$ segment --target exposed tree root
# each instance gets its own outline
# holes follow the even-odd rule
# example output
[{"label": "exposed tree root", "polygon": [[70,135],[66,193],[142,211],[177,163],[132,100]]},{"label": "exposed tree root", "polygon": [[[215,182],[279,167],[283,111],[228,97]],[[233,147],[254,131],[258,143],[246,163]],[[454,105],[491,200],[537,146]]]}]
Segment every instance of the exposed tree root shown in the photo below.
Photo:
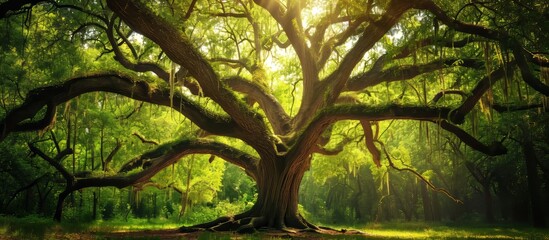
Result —
[{"label": "exposed tree root", "polygon": [[295,236],[303,234],[312,233],[334,235],[340,234],[351,235],[364,235],[362,231],[342,229],[339,230],[327,227],[317,226],[308,222],[299,214],[299,218],[304,224],[302,228],[282,226],[278,227],[268,226],[269,222],[266,217],[251,217],[250,214],[245,213],[240,215],[222,217],[210,222],[187,227],[185,226],[179,228],[179,231],[185,233],[190,233],[203,231],[222,232],[230,232],[242,234],[250,234],[258,232],[262,232],[292,236]]}]

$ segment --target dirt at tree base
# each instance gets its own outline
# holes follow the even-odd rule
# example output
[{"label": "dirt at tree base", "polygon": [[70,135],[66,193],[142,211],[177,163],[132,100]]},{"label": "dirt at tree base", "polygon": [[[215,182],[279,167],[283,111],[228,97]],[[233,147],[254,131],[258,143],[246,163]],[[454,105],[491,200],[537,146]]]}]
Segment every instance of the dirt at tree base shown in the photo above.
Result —
[{"label": "dirt at tree base", "polygon": [[272,229],[262,229],[253,234],[240,234],[229,232],[200,231],[189,233],[183,233],[175,229],[173,230],[155,230],[133,231],[126,232],[98,233],[97,236],[102,238],[111,239],[152,239],[150,238],[166,240],[167,239],[275,239],[279,238],[290,239],[327,239],[336,238],[340,239],[357,238],[364,238],[369,236],[361,231],[341,229],[343,230],[323,229],[318,232],[308,231],[276,230]]}]

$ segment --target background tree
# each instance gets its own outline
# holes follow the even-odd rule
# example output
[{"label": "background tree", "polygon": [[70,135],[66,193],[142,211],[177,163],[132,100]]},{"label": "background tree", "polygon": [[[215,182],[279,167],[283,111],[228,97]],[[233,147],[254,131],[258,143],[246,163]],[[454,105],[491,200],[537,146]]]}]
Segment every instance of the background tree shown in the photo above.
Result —
[{"label": "background tree", "polygon": [[[185,231],[203,229],[249,231],[262,227],[322,230],[305,220],[298,210],[299,187],[314,155],[336,155],[358,138],[369,152],[375,166],[381,167],[383,161],[388,168],[408,172],[419,178],[425,219],[438,219],[439,201],[426,192],[426,186],[455,198],[429,178],[431,174],[442,176],[442,171],[428,155],[425,166],[407,166],[409,151],[391,149],[385,142],[400,141],[403,129],[389,137],[383,135],[384,120],[421,120],[420,131],[434,127],[448,132],[474,150],[493,156],[507,153],[503,141],[505,134],[493,134],[481,139],[477,132],[480,116],[490,121],[509,112],[543,108],[549,88],[541,74],[547,66],[547,6],[545,1],[477,2],[416,0],[410,1],[291,1],[163,1],[146,3],[132,0],[79,2],[67,1],[8,1],[0,4],[0,15],[14,40],[6,41],[2,66],[6,66],[6,79],[14,78],[3,91],[3,119],[1,123],[0,140],[6,140],[15,132],[45,131],[64,125],[66,141],[51,139],[54,151],[40,150],[48,146],[35,146],[44,136],[28,142],[31,150],[49,163],[65,180],[65,188],[59,195],[55,218],[60,221],[65,198],[84,188],[113,186],[120,188],[145,184],[156,175],[188,155],[208,155],[213,162],[218,157],[243,169],[257,184],[257,197],[252,207],[242,213],[181,229]],[[104,93],[114,93],[127,98],[171,109],[163,113],[181,114],[180,121],[156,125],[154,121],[136,118],[116,104],[106,107],[108,103],[121,97]],[[137,140],[129,126],[114,127],[114,113],[124,111],[128,125],[138,126],[150,124],[163,130],[137,138],[145,145],[153,136],[159,144],[138,152],[124,146],[123,138]],[[329,181],[357,184],[358,196],[347,195],[356,215],[362,186],[359,179],[340,180],[336,177]],[[339,170],[346,176],[361,176],[360,166],[346,165]],[[381,179],[388,197],[391,192],[392,171],[387,170]],[[77,159],[90,150],[91,167],[79,169]],[[531,178],[542,164],[529,164],[528,171],[529,186],[539,186]],[[184,200],[191,194],[192,170],[189,163]],[[82,109],[88,109],[95,120],[83,128]],[[91,103],[79,105],[79,98],[84,98],[98,91]],[[33,60],[47,56],[53,57],[36,62],[38,71],[23,72],[34,67]],[[11,30],[11,21],[23,23],[21,30]],[[522,28],[526,19],[541,23]],[[25,44],[27,34],[33,34],[33,45]],[[533,207],[539,196],[531,189]],[[91,143],[80,138],[90,132]],[[141,103],[129,102],[137,112]],[[334,189],[331,194],[340,197],[345,194]],[[55,40],[53,48],[42,39]],[[413,216],[409,208],[401,208],[405,214]],[[401,200],[396,189],[393,203]],[[536,226],[543,226],[543,222],[535,216]],[[472,127],[470,131],[458,126],[464,124]],[[64,117],[65,124],[53,124]],[[62,160],[70,154],[73,162]]]}]

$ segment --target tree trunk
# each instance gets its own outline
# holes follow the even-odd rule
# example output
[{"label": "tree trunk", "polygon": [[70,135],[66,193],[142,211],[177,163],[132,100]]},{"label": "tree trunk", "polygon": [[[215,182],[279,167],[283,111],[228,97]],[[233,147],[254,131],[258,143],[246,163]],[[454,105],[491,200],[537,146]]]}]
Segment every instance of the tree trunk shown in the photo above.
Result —
[{"label": "tree trunk", "polygon": [[71,189],[67,188],[64,191],[59,194],[57,203],[56,210],[54,214],[54,220],[58,222],[60,222],[62,217],[63,205],[65,199],[72,191]]},{"label": "tree trunk", "polygon": [[432,206],[430,196],[427,188],[426,183],[420,183],[422,198],[423,207],[424,213],[424,220],[427,221],[432,221],[433,219]]},{"label": "tree trunk", "polygon": [[187,173],[186,185],[186,189],[184,193],[182,193],[181,200],[181,210],[179,214],[179,219],[184,216],[187,206],[189,203],[189,198],[190,190],[191,186],[190,186],[192,175],[192,171],[194,160],[194,156],[189,162],[189,167]]},{"label": "tree trunk", "polygon": [[538,174],[537,163],[538,162],[533,143],[531,133],[529,127],[524,124],[521,126],[523,134],[522,138],[521,146],[526,164],[528,187],[531,206],[532,218],[534,227],[542,228],[546,226],[540,191],[541,187]]},{"label": "tree trunk", "polygon": [[483,186],[483,192],[485,204],[485,213],[486,221],[489,222],[494,222],[495,220],[493,210],[493,204],[492,195],[490,189],[490,184],[488,183],[484,183]]},{"label": "tree trunk", "polygon": [[96,191],[94,191],[93,194],[93,198],[92,215],[92,219],[95,220],[97,219],[97,213],[98,197]]},{"label": "tree trunk", "polygon": [[309,167],[310,158],[300,163],[291,164],[283,169],[279,165],[272,170],[264,167],[263,176],[259,178],[257,183],[258,187],[258,198],[256,203],[251,212],[251,215],[263,219],[265,225],[269,227],[282,228],[289,227],[302,229],[308,227],[298,213],[298,194],[301,181],[305,172]]},{"label": "tree trunk", "polygon": [[433,221],[439,221],[442,219],[440,206],[440,202],[439,197],[437,192],[432,191],[431,194],[432,211]]},{"label": "tree trunk", "polygon": [[304,174],[309,168],[310,158],[302,161],[297,160],[284,166],[285,159],[278,159],[275,161],[262,161],[259,167],[259,172],[257,179],[258,197],[253,207],[246,212],[230,217],[223,217],[209,223],[200,224],[189,227],[183,227],[179,230],[186,232],[207,229],[218,231],[236,231],[242,233],[253,232],[257,229],[263,227],[282,229],[307,229],[311,228],[317,230],[317,227],[307,222],[298,212],[298,194],[300,185]]}]

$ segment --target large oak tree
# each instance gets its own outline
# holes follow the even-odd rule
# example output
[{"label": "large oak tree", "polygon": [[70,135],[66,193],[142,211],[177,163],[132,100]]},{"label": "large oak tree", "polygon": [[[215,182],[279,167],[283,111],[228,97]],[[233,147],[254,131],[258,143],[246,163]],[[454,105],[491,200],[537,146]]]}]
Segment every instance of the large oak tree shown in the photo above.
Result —
[{"label": "large oak tree", "polygon": [[[211,0],[160,1],[114,0],[98,1],[28,0],[24,1],[8,0],[0,4],[0,18],[7,19],[24,13],[28,15],[36,8],[53,8],[55,16],[65,18],[72,37],[80,33],[84,39],[74,43],[87,48],[96,46],[104,48],[102,55],[113,57],[120,65],[65,80],[57,84],[38,87],[27,92],[24,101],[6,112],[0,124],[0,141],[15,132],[40,131],[55,122],[58,105],[90,92],[111,92],[136,100],[167,107],[180,113],[201,129],[193,135],[158,145],[157,149],[127,160],[114,175],[98,176],[70,173],[59,160],[73,151],[69,145],[52,158],[30,143],[30,149],[50,163],[66,179],[66,189],[60,194],[56,219],[60,220],[64,200],[71,192],[88,187],[114,186],[120,188],[146,182],[157,173],[186,155],[207,154],[221,158],[242,168],[257,184],[258,197],[252,208],[240,214],[181,229],[186,230],[206,229],[246,231],[263,227],[319,230],[298,213],[298,192],[303,175],[309,168],[313,154],[337,154],[349,140],[329,145],[334,123],[346,120],[359,122],[364,132],[364,142],[376,165],[380,165],[383,157],[376,122],[397,119],[430,122],[453,134],[470,147],[488,155],[504,154],[506,150],[501,141],[483,143],[459,126],[479,102],[500,112],[515,111],[539,107],[544,96],[549,95],[549,88],[537,74],[549,65],[547,58],[548,6],[542,1],[479,2],[475,1],[397,0],[320,1],[238,0],[233,1]],[[496,90],[507,93],[509,84],[528,84],[535,93],[530,102],[506,101],[494,94]],[[240,140],[254,150],[250,153],[218,141],[220,137]],[[399,98],[388,99],[389,90],[402,92]],[[68,21],[78,15],[80,20]],[[448,96],[455,100],[443,102]]]}]

